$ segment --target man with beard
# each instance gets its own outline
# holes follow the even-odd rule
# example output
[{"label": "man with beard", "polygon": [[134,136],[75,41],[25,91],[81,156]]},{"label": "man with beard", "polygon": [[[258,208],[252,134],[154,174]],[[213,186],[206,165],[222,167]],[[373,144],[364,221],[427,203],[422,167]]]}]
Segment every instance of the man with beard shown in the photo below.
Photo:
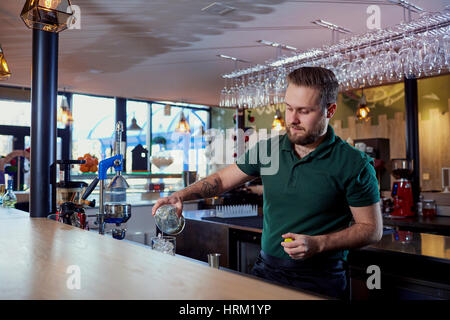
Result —
[{"label": "man with beard", "polygon": [[[259,141],[256,146],[257,161],[252,161],[251,150],[245,153],[237,162],[166,198],[159,199],[153,209],[152,214],[161,204],[174,204],[181,215],[182,201],[215,196],[234,188],[256,177],[261,177],[264,191],[262,250],[252,270],[253,275],[272,281],[342,299],[348,299],[346,264],[348,249],[362,247],[379,241],[382,236],[382,218],[379,203],[380,197],[372,158],[354,148],[335,135],[329,123],[337,108],[338,83],[333,72],[325,68],[313,67],[305,67],[292,71],[288,76],[288,86],[285,97],[286,111],[285,115],[287,134],[267,140],[267,148],[280,160],[277,173],[263,174],[267,161],[261,161],[259,149],[264,146]],[[277,139],[279,149],[271,150],[272,139]]]}]

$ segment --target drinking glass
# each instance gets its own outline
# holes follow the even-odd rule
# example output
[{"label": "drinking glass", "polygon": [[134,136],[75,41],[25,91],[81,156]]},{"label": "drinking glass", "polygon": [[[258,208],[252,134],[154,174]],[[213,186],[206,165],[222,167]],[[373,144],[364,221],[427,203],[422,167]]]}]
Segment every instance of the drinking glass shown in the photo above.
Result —
[{"label": "drinking glass", "polygon": [[158,236],[156,237],[152,237],[151,240],[151,248],[156,251],[175,256],[176,244],[176,238],[172,236]]}]

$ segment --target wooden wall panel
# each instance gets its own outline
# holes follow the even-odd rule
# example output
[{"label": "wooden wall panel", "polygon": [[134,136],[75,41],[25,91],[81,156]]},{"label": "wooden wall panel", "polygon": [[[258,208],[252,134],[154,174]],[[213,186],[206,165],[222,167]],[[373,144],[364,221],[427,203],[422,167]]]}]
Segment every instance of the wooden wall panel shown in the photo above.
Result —
[{"label": "wooden wall panel", "polygon": [[[426,120],[422,119],[421,113],[419,111],[419,147],[421,166],[421,181],[422,191],[427,191],[436,190],[441,191],[442,187],[441,176],[441,167],[450,167],[450,98],[448,104],[448,111],[443,114],[437,109],[430,109],[430,117]],[[387,115],[382,115],[378,116],[378,125],[373,125],[369,122],[358,122],[355,117],[348,117],[348,128],[342,128],[342,120],[336,120],[332,123],[336,134],[346,141],[350,136],[353,140],[357,139],[376,138],[388,138],[390,141],[390,152],[391,158],[402,158],[406,157],[406,137],[405,114],[401,112],[396,112],[393,119],[387,119]]]}]

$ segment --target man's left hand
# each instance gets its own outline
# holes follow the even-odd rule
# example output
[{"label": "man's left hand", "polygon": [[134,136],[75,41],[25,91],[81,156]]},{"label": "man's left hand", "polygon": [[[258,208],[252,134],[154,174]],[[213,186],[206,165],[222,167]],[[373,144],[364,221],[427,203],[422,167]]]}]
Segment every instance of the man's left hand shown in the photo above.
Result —
[{"label": "man's left hand", "polygon": [[304,259],[312,256],[320,251],[320,245],[319,238],[315,236],[301,235],[303,234],[286,233],[281,236],[285,239],[289,238],[293,241],[285,242],[281,242],[281,244],[284,248],[284,251],[293,259]]}]

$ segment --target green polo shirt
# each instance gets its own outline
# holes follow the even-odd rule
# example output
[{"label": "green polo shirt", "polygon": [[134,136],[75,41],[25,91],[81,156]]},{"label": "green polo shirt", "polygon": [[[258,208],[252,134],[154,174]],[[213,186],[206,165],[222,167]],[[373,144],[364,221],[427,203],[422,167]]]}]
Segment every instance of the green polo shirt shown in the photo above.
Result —
[{"label": "green polo shirt", "polygon": [[[291,259],[280,244],[283,240],[281,235],[289,232],[314,236],[336,232],[349,227],[352,217],[349,206],[355,207],[368,206],[378,202],[380,198],[377,180],[372,158],[348,144],[335,134],[332,127],[328,126],[326,136],[322,143],[312,152],[299,160],[287,135],[282,135],[258,142],[253,149],[249,150],[237,160],[237,166],[246,174],[257,177],[261,176],[264,188],[262,249],[267,254],[281,258]],[[322,252],[320,256],[346,259],[348,250]],[[279,157],[278,164],[272,154]],[[268,170],[271,165],[272,169]]]}]

